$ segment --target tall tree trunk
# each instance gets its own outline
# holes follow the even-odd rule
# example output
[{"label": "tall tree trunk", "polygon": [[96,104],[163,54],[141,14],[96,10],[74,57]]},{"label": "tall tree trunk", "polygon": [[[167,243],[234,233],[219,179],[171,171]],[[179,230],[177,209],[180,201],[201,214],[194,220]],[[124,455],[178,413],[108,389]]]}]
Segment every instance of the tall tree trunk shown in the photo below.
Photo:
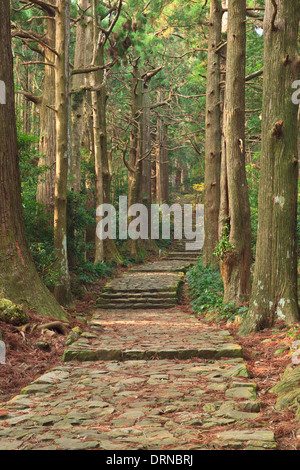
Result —
[{"label": "tall tree trunk", "polygon": [[[132,60],[132,63],[131,98],[131,125],[129,158],[128,171],[129,169],[128,184],[128,208],[137,203],[143,203],[140,199],[141,195],[142,179],[142,161],[141,157],[142,153],[143,119],[143,89],[140,70],[139,69],[139,58]],[[142,245],[139,240],[131,239],[128,242],[129,253],[134,257],[138,256],[139,249]],[[128,217],[128,223],[130,224],[132,217]]]},{"label": "tall tree trunk", "polygon": [[[91,74],[91,87],[99,89],[92,92],[93,122],[95,163],[96,181],[96,208],[103,204],[111,204],[110,194],[111,182],[111,175],[107,142],[106,105],[107,99],[106,76],[106,71],[101,69]],[[108,238],[102,240],[96,236],[95,241],[95,262],[106,260],[115,260],[120,262],[122,259],[116,247],[114,239]],[[98,14],[97,12],[98,0],[93,0],[93,39],[94,49],[93,66],[104,66],[104,41],[99,43],[99,38],[100,32]],[[96,221],[100,223],[101,217],[97,216]]]},{"label": "tall tree trunk", "polygon": [[151,191],[151,131],[151,123],[150,104],[149,91],[148,84],[145,84],[143,90],[143,137],[142,152],[144,157],[142,164],[142,195],[141,199],[145,205],[149,208],[151,207],[152,198]]},{"label": "tall tree trunk", "polygon": [[143,108],[142,117],[143,121],[142,126],[142,178],[140,202],[144,204],[148,210],[148,239],[143,241],[144,246],[147,251],[159,252],[159,250],[155,240],[151,240],[151,214],[152,192],[152,168],[151,153],[152,149],[151,134],[151,111],[150,106],[149,85],[150,81],[145,80],[143,88]]},{"label": "tall tree trunk", "polygon": [[210,9],[209,31],[207,69],[206,114],[205,156],[205,179],[204,190],[205,194],[204,215],[204,235],[203,258],[203,264],[208,265],[217,261],[214,255],[214,250],[218,242],[218,225],[220,201],[220,177],[221,155],[221,137],[222,131],[221,127],[220,98],[220,57],[217,49],[221,41],[222,13],[222,6],[220,0],[211,0]]},{"label": "tall tree trunk", "polygon": [[253,288],[248,315],[239,332],[246,333],[272,326],[277,319],[283,320],[287,323],[299,321],[299,313],[297,291],[297,250],[296,235],[297,213],[298,158],[297,141],[298,136],[297,109],[291,98],[293,81],[299,78],[299,60],[297,52],[297,42],[300,13],[300,4],[293,0],[277,1],[275,10],[273,1],[267,0],[266,4],[264,24],[264,78],[262,130],[261,170],[258,209],[258,233]]},{"label": "tall tree trunk", "polygon": [[162,139],[161,148],[161,174],[160,172],[161,178],[161,196],[162,202],[168,204],[169,202],[169,163],[168,140],[168,125],[162,120],[162,136],[161,134]]},{"label": "tall tree trunk", "polygon": [[68,318],[48,290],[42,283],[38,275],[31,257],[26,238],[26,233],[22,210],[20,172],[19,174],[16,122],[15,115],[14,90],[13,63],[10,41],[10,21],[9,17],[10,7],[10,0],[2,0],[0,4],[1,29],[0,46],[0,78],[6,85],[6,105],[0,105],[0,173],[1,177],[0,192],[0,296],[35,310],[39,314],[64,319]]},{"label": "tall tree trunk", "polygon": [[238,303],[249,298],[251,290],[250,272],[251,260],[251,239],[250,208],[245,167],[245,72],[246,50],[246,0],[228,0],[228,30],[225,102],[223,129],[224,127],[224,150],[222,154],[222,170],[224,174],[225,182],[221,196],[219,220],[219,241],[225,245],[225,251],[222,247],[220,267],[224,285],[224,302],[229,303]]},{"label": "tall tree trunk", "polygon": [[[39,166],[44,166],[48,168],[39,178],[37,189],[36,199],[38,203],[42,204],[47,208],[49,215],[53,215],[54,209],[55,175],[56,147],[56,136],[55,111],[49,107],[55,106],[55,71],[53,66],[46,65],[45,70],[43,87],[44,91],[42,97],[40,108],[40,131],[39,152],[41,156],[38,161]],[[45,21],[47,32],[47,40],[53,48],[55,45],[55,23],[54,19],[46,19]],[[55,64],[55,54],[45,47],[44,59],[46,64]],[[53,5],[53,0],[49,2]]]},{"label": "tall tree trunk", "polygon": [[[81,155],[83,135],[84,125],[84,112],[86,91],[80,90],[86,83],[86,74],[75,74],[72,81],[71,110],[71,124],[72,134],[70,153],[70,162],[69,169],[68,188],[76,193],[80,193],[81,187]],[[91,63],[91,57],[88,59],[88,49],[86,40],[87,24],[86,19],[77,23],[76,30],[76,38],[74,64],[74,69],[78,69],[83,68]],[[90,4],[90,0],[79,0],[78,5],[81,11],[86,11]]]},{"label": "tall tree trunk", "polygon": [[56,116],[56,168],[55,191],[54,220],[54,245],[57,261],[56,265],[59,273],[59,279],[54,290],[54,294],[59,303],[66,307],[72,306],[72,297],[71,293],[67,251],[67,187],[68,167],[69,145],[69,52],[70,30],[70,0],[63,0],[56,6],[56,50],[58,54],[56,57],[55,72],[55,82],[56,96],[55,100]]},{"label": "tall tree trunk", "polygon": [[[166,132],[167,132],[167,126],[164,120],[161,116],[158,116],[157,123],[157,142],[156,165],[156,192],[157,198],[156,200],[158,204],[167,203],[169,198],[168,191],[168,184],[169,186],[168,177],[168,155],[167,140],[168,140]],[[160,89],[158,93],[158,102],[162,102],[164,99],[164,95],[163,90]]]}]

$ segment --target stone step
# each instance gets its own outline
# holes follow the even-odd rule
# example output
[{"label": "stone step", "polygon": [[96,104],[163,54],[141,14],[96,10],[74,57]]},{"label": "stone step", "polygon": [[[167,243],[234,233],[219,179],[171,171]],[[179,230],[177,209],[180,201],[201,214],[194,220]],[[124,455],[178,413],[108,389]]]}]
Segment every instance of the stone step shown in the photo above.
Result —
[{"label": "stone step", "polygon": [[108,297],[100,297],[97,301],[97,306],[103,306],[106,308],[107,303],[118,305],[116,304],[121,304],[125,305],[130,304],[143,304],[147,305],[148,303],[152,305],[163,305],[166,303],[177,303],[177,296],[175,295],[162,298],[155,296],[148,296],[144,296],[136,297],[131,296],[127,297],[118,296]]},{"label": "stone step", "polygon": [[[146,263],[135,266],[129,270],[131,272],[148,273],[170,273],[168,274],[177,273],[186,273],[186,268],[189,264],[189,261],[185,259],[184,260],[170,259],[166,257],[159,261]],[[158,281],[157,285],[159,286],[160,284]]]},{"label": "stone step", "polygon": [[179,251],[177,252],[172,252],[168,254],[168,259],[172,259],[185,260],[185,259],[190,260],[188,259],[198,260],[199,256],[194,252],[183,252]]},{"label": "stone step", "polygon": [[202,252],[198,250],[186,250],[184,246],[179,246],[181,247],[173,247],[173,253],[183,252],[188,254],[192,254],[198,257],[200,257],[202,254]]},{"label": "stone step", "polygon": [[172,300],[157,302],[157,303],[145,300],[135,301],[129,302],[131,301],[121,303],[115,301],[111,302],[106,301],[102,303],[100,302],[97,303],[98,307],[104,309],[132,309],[136,310],[141,309],[139,310],[152,309],[168,309],[173,308],[177,304],[177,300],[171,301]]},{"label": "stone step", "polygon": [[[123,293],[132,292],[140,293],[147,292],[177,292],[183,281],[184,276],[182,272],[173,272],[155,271],[155,267],[149,266],[150,271],[146,270],[144,272],[135,269],[128,272],[120,278],[116,278],[106,284],[107,285],[103,288],[103,292],[125,292]],[[139,269],[143,269],[142,265]]]},{"label": "stone step", "polygon": [[151,299],[160,299],[165,300],[163,299],[171,298],[171,299],[177,296],[177,291],[175,290],[173,291],[157,291],[159,292],[153,291],[155,292],[146,291],[138,293],[132,292],[125,292],[111,291],[107,291],[102,294],[100,298],[105,300],[106,299],[120,299],[125,300],[130,298],[136,300],[148,298]]},{"label": "stone step", "polygon": [[191,253],[196,253],[200,256],[202,252],[201,250],[193,250],[187,247],[185,243],[181,244],[177,244],[172,247],[172,250],[175,251],[179,251]]},{"label": "stone step", "polygon": [[183,258],[177,257],[179,258],[174,258],[174,260],[179,261],[184,261],[186,264],[186,271],[184,272],[188,271],[188,270],[192,265],[196,263],[198,259],[196,258],[194,259],[190,258],[192,259]]},{"label": "stone step", "polygon": [[133,307],[126,310],[118,309],[101,309],[97,311],[89,325],[93,334],[82,336],[65,350],[63,361],[118,361],[162,359],[174,359],[187,360],[193,358],[200,358],[212,360],[223,358],[242,358],[242,348],[233,342],[229,332],[215,331],[210,326],[201,324],[196,318],[174,308],[169,311],[165,309],[155,309],[152,305],[152,309],[142,309],[137,313]]}]

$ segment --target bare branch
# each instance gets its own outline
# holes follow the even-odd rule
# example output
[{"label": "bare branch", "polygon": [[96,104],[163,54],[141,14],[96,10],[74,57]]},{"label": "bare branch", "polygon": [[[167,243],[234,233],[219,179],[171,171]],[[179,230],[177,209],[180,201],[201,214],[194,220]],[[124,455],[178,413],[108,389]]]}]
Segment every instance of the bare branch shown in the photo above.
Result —
[{"label": "bare branch", "polygon": [[200,150],[196,144],[192,139],[189,139],[190,142],[192,146],[197,153],[198,154],[201,156],[202,155]]},{"label": "bare branch", "polygon": [[55,20],[56,19],[52,16],[34,16],[27,20],[27,23],[33,22],[32,21],[37,19],[39,20],[43,19],[41,20],[47,19],[51,20]]},{"label": "bare branch", "polygon": [[148,82],[164,68],[164,66],[161,66],[157,68],[143,74],[141,78],[144,79],[145,82]]},{"label": "bare branch", "polygon": [[138,158],[138,162],[140,162],[144,160],[150,156],[152,152],[153,148],[153,146],[150,150],[143,154],[142,154],[140,158]]},{"label": "bare branch", "polygon": [[131,173],[135,173],[136,171],[135,169],[130,166],[126,159],[126,154],[128,146],[128,142],[127,141],[125,148],[123,148],[122,153],[122,158],[125,165],[129,172],[130,171]]},{"label": "bare branch", "polygon": [[117,61],[117,59],[115,59],[115,60],[107,64],[97,66],[91,65],[87,67],[78,69],[73,69],[71,73],[73,75],[90,73],[105,69],[108,69],[112,67]]},{"label": "bare branch", "polygon": [[19,64],[25,66],[40,64],[38,65],[43,65],[48,66],[55,67],[54,63],[49,62],[37,61],[30,61],[28,62],[24,62]]},{"label": "bare branch", "polygon": [[21,2],[22,3],[28,5],[34,5],[39,7],[45,11],[51,16],[54,16],[57,8],[57,6],[48,3],[43,0],[20,0]]},{"label": "bare branch", "polygon": [[164,57],[175,59],[181,59],[190,54],[192,54],[196,52],[207,52],[207,49],[204,49],[196,48],[192,50],[186,52],[180,56],[173,56],[162,53],[158,53]]},{"label": "bare branch", "polygon": [[116,14],[109,28],[106,32],[105,34],[107,38],[109,37],[115,25],[119,18],[121,12],[123,0],[119,0],[119,3],[117,7]]},{"label": "bare branch", "polygon": [[254,78],[258,77],[262,75],[263,75],[263,69],[261,69],[245,77],[245,81],[247,82],[253,79]]},{"label": "bare branch", "polygon": [[159,107],[166,106],[170,106],[170,104],[172,100],[172,95],[171,92],[169,96],[165,101],[159,102],[151,106],[150,107],[151,110],[155,109]]},{"label": "bare branch", "polygon": [[38,105],[40,105],[42,102],[42,98],[39,96],[34,95],[30,92],[26,91],[17,90],[16,93],[21,94],[29,101],[30,101]]},{"label": "bare branch", "polygon": [[23,39],[28,39],[34,42],[36,42],[41,46],[47,48],[57,56],[58,55],[57,51],[42,39],[46,36],[44,35],[40,35],[32,31],[27,31],[20,28],[14,23],[11,24],[12,33],[12,37],[17,37]]}]

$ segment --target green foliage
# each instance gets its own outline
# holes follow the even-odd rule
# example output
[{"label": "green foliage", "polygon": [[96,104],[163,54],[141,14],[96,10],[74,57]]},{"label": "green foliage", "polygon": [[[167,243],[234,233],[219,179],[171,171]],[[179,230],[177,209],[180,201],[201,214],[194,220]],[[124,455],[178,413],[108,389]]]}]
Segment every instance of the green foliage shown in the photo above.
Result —
[{"label": "green foliage", "polygon": [[219,241],[215,248],[214,253],[218,261],[224,262],[227,257],[234,251],[234,247],[229,241],[230,230],[230,226],[228,221],[226,221]]},{"label": "green foliage", "polygon": [[101,3],[99,3],[96,9],[97,13],[99,16],[101,20],[102,20],[107,17],[109,13],[109,9],[106,7]]},{"label": "green foliage", "polygon": [[37,145],[38,139],[34,136],[25,134],[21,131],[19,123],[18,128],[18,138],[19,164],[21,180],[22,198],[23,211],[29,243],[37,241],[41,239],[48,241],[52,238],[53,232],[49,226],[50,224],[50,220],[49,216],[45,211],[43,206],[36,201],[36,194],[38,179],[43,177],[43,175],[48,169],[48,167],[42,165],[38,166],[37,164],[39,156],[37,149]]},{"label": "green foliage", "polygon": [[67,196],[67,223],[68,245],[68,250],[69,258],[75,263],[80,262],[78,263],[84,262],[85,253],[87,248],[85,238],[85,231],[87,226],[95,224],[94,212],[92,208],[88,208],[87,200],[89,195],[76,193],[72,191],[68,191]]},{"label": "green foliage", "polygon": [[71,272],[76,275],[72,286],[75,291],[77,296],[83,284],[86,286],[95,282],[101,278],[105,278],[111,276],[115,268],[115,263],[101,262],[95,263],[95,264],[90,261],[85,262],[71,268]]},{"label": "green foliage", "polygon": [[289,337],[292,338],[293,341],[300,340],[300,329],[298,325],[294,326],[288,331],[288,333]]},{"label": "green foliage", "polygon": [[60,273],[55,267],[55,256],[52,244],[40,242],[31,242],[30,247],[31,253],[37,269],[45,285],[50,289],[54,287],[60,278]]},{"label": "green foliage", "polygon": [[223,301],[223,281],[218,266],[209,265],[204,267],[201,257],[194,266],[187,272],[188,284],[189,290],[193,299],[191,303],[196,314],[216,313],[218,317],[228,320],[233,320],[237,314],[242,317],[246,316],[247,306],[237,306],[234,304],[225,304]]},{"label": "green foliage", "polygon": [[21,181],[23,213],[25,222],[27,237],[32,256],[36,266],[37,270],[46,286],[51,289],[55,284],[60,274],[54,269],[55,258],[53,246],[53,227],[50,222],[52,218],[42,205],[36,202],[36,192],[38,180],[43,174],[47,170],[47,166],[37,166],[37,160],[39,156],[36,148],[36,144],[38,139],[34,136],[24,134],[18,125],[18,143]]},{"label": "green foliage", "polygon": [[250,207],[251,225],[251,229],[252,235],[251,239],[252,249],[253,255],[255,255],[256,239],[257,235],[258,223],[258,198],[259,186],[260,172],[255,164],[259,162],[260,152],[256,152],[252,160],[253,164],[247,165],[246,168],[248,187]]},{"label": "green foliage", "polygon": [[193,298],[192,305],[194,309],[197,313],[201,313],[205,311],[211,311],[222,305],[223,289],[223,282],[218,267],[214,266],[204,266],[201,257],[194,266],[187,272],[188,280],[188,286]]}]

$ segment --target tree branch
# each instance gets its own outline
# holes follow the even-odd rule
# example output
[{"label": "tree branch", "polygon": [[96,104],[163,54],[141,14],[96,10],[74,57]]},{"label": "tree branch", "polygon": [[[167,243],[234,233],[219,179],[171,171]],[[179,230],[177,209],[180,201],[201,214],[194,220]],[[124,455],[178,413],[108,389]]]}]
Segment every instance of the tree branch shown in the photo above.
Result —
[{"label": "tree branch", "polygon": [[57,6],[48,3],[43,0],[20,0],[21,3],[31,5],[29,4],[34,4],[34,5],[39,7],[45,11],[51,16],[54,16],[57,8]]},{"label": "tree branch", "polygon": [[117,61],[117,59],[115,59],[115,60],[107,64],[96,66],[91,65],[87,67],[78,69],[73,69],[71,73],[73,75],[90,73],[105,69],[108,69],[112,67]]},{"label": "tree branch", "polygon": [[128,143],[126,143],[126,145],[124,149],[122,151],[122,158],[125,165],[129,172],[134,173],[136,172],[135,169],[132,168],[129,164],[126,159],[126,154],[128,146]]},{"label": "tree branch", "polygon": [[161,66],[157,68],[152,70],[149,72],[144,73],[141,77],[143,80],[144,78],[145,83],[150,82],[151,79],[165,67],[163,66]]},{"label": "tree branch", "polygon": [[54,63],[49,62],[37,61],[30,61],[28,62],[24,62],[19,65],[21,65],[26,66],[40,64],[38,65],[43,65],[48,66],[55,67]]},{"label": "tree branch", "polygon": [[109,28],[105,33],[106,36],[108,40],[108,38],[110,35],[115,25],[119,18],[121,12],[123,0],[119,0],[119,3],[117,7],[117,12]]},{"label": "tree branch", "polygon": [[17,25],[13,23],[11,25],[12,33],[12,37],[17,37],[23,39],[29,39],[34,42],[36,42],[43,47],[47,48],[57,56],[58,55],[57,51],[48,44],[42,39],[44,36],[38,34],[32,31],[27,31],[20,28]]},{"label": "tree branch", "polygon": [[261,69],[245,77],[245,81],[247,82],[253,79],[254,78],[258,77],[262,75],[263,75],[263,69]]},{"label": "tree branch", "polygon": [[30,92],[26,91],[17,90],[16,93],[21,94],[29,101],[30,101],[38,105],[40,105],[42,102],[42,98],[40,96],[34,95]]}]

